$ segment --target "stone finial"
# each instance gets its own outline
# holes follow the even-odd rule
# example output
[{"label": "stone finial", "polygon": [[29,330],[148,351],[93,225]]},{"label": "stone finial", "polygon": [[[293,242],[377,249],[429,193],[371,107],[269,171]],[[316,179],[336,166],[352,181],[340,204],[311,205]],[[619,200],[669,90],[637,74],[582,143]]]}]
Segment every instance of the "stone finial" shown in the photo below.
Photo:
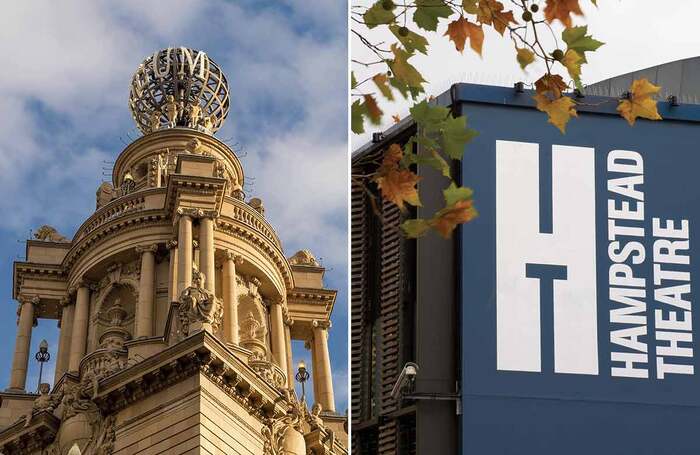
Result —
[{"label": "stone finial", "polygon": [[56,229],[51,226],[47,225],[42,225],[34,234],[34,238],[41,241],[58,242],[62,243],[71,242],[67,238],[60,234]]},{"label": "stone finial", "polygon": [[289,263],[292,265],[300,265],[305,266],[320,267],[320,263],[316,259],[312,253],[307,249],[303,249],[294,254],[290,259],[289,257]]}]

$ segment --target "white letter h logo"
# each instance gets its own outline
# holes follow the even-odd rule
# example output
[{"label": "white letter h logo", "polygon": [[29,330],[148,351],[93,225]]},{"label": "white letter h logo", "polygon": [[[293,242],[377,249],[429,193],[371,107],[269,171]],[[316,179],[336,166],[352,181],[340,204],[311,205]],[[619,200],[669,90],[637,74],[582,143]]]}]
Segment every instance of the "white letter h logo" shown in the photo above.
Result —
[{"label": "white letter h logo", "polygon": [[594,148],[553,145],[552,150],[539,150],[539,144],[504,141],[496,141],[496,236],[497,366],[499,370],[585,374],[598,375],[596,287],[595,186]]}]

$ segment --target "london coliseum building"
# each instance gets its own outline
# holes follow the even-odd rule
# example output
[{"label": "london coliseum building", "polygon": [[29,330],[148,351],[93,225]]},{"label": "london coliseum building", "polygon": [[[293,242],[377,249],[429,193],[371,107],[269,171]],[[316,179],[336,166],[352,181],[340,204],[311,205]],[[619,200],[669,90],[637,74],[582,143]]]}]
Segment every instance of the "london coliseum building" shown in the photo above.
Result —
[{"label": "london coliseum building", "polygon": [[[14,263],[13,296],[18,303],[18,324],[8,390],[0,394],[0,451],[5,454],[153,454],[157,453],[346,454],[346,417],[336,414],[327,337],[336,292],[323,287],[324,269],[307,249],[287,258],[259,199],[244,200],[244,171],[234,151],[213,136],[229,112],[228,86],[223,72],[205,53],[184,48],[168,48],[149,56],[139,67],[131,83],[130,108],[142,135],[119,154],[113,169],[112,183],[103,183],[97,191],[95,211],[69,240],[45,225],[26,244],[26,259]],[[32,330],[37,318],[57,319],[60,331],[53,384],[41,384],[41,394],[28,393],[26,380]],[[292,340],[304,340],[312,352],[313,400],[304,400],[294,392],[296,369],[291,347]]]}]

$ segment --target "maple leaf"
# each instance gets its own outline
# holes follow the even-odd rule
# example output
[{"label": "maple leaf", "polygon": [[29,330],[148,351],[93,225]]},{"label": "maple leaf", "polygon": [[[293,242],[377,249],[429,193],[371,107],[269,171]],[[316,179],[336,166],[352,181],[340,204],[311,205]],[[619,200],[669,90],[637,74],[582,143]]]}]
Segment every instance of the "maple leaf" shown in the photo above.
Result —
[{"label": "maple leaf", "polygon": [[590,35],[586,35],[587,31],[587,26],[580,26],[578,27],[572,27],[565,29],[562,33],[562,39],[567,44],[568,48],[576,51],[581,57],[581,63],[587,63],[585,52],[589,52],[594,51],[604,44],[603,42],[593,39]]},{"label": "maple leaf", "polygon": [[566,67],[567,71],[574,81],[577,87],[580,89],[582,88],[580,78],[581,70],[581,66],[583,62],[580,54],[576,51],[572,49],[568,49],[564,55],[563,59],[561,60],[561,64]]},{"label": "maple leaf", "polygon": [[483,24],[491,25],[502,36],[509,23],[517,24],[514,18],[512,11],[504,11],[504,5],[500,2],[496,0],[480,0],[478,7],[477,20]]},{"label": "maple leaf", "polygon": [[403,151],[399,145],[393,142],[388,148],[384,155],[383,161],[382,162],[382,166],[386,166],[390,167],[396,165],[400,162],[403,157]]},{"label": "maple leaf", "polygon": [[523,70],[530,64],[534,62],[535,56],[533,52],[528,49],[524,48],[517,48],[517,60]]},{"label": "maple leaf", "polygon": [[367,114],[366,106],[358,99],[353,102],[351,106],[351,130],[356,134],[362,134],[364,131],[364,125],[363,116]]},{"label": "maple leaf", "polygon": [[436,31],[438,22],[440,18],[448,18],[452,13],[452,9],[446,5],[444,0],[415,0],[415,11],[413,17],[414,22],[421,28],[428,31]]},{"label": "maple leaf", "polygon": [[400,123],[401,119],[399,115],[392,115],[392,119],[395,124],[396,124]]},{"label": "maple leaf", "polygon": [[576,117],[577,113],[574,107],[576,102],[567,96],[562,96],[553,100],[542,94],[538,93],[532,97],[535,99],[537,109],[548,114],[548,122],[556,126],[565,135],[566,126],[571,117]]},{"label": "maple leaf", "polygon": [[411,171],[407,169],[401,169],[396,165],[391,166],[382,166],[378,175],[373,178],[380,189],[383,198],[392,202],[402,210],[405,210],[405,203],[415,206],[421,205],[416,184],[422,179]]},{"label": "maple leaf", "polygon": [[419,219],[410,219],[405,221],[401,224],[401,228],[404,232],[408,238],[416,238],[421,236],[427,232],[430,228],[430,224],[428,220],[417,218]]},{"label": "maple leaf", "polygon": [[535,89],[538,94],[549,95],[554,99],[561,97],[562,93],[568,86],[560,75],[552,74],[546,74],[535,82]]},{"label": "maple leaf", "polygon": [[465,187],[457,187],[453,181],[443,192],[446,203],[447,206],[451,206],[457,202],[471,199],[473,194],[473,190],[469,188]]},{"label": "maple leaf", "polygon": [[462,3],[462,7],[467,13],[472,14],[478,14],[479,10],[477,3],[477,0],[463,0]]},{"label": "maple leaf", "polygon": [[388,76],[384,73],[377,73],[372,79],[375,84],[378,88],[384,97],[388,99],[389,101],[393,101],[393,95],[391,89],[387,83],[388,81]]},{"label": "maple leaf", "polygon": [[461,200],[439,211],[430,221],[430,225],[444,238],[449,238],[457,225],[468,222],[475,218],[479,214],[473,206],[473,202],[470,198],[469,200]]},{"label": "maple leaf", "polygon": [[384,0],[377,0],[363,15],[363,20],[366,26],[371,29],[377,26],[392,23],[396,19],[392,9],[384,9]]},{"label": "maple leaf", "polygon": [[409,53],[417,51],[427,55],[427,47],[429,43],[425,37],[407,29],[403,30],[400,29],[404,28],[394,24],[389,26],[389,29]]},{"label": "maple leaf", "polygon": [[617,110],[628,122],[630,125],[634,125],[637,118],[640,117],[652,120],[660,120],[661,118],[657,110],[657,103],[653,96],[657,94],[661,87],[653,85],[645,78],[633,81],[628,98],[620,100]]},{"label": "maple leaf", "polygon": [[571,14],[575,14],[580,16],[584,16],[579,4],[579,0],[546,0],[546,6],[544,10],[545,19],[548,23],[552,23],[554,20],[558,20],[567,28],[572,27],[572,21]]},{"label": "maple leaf", "polygon": [[413,87],[422,91],[422,83],[426,82],[418,70],[409,63],[408,60],[413,55],[401,49],[397,44],[391,44],[391,50],[395,57],[394,59],[390,61],[390,66],[393,72],[394,76],[410,88]]},{"label": "maple leaf", "polygon": [[462,16],[449,24],[446,33],[442,36],[449,36],[449,39],[453,41],[457,50],[461,53],[464,49],[466,40],[469,39],[471,48],[481,56],[484,37],[484,33],[481,26],[470,22]]},{"label": "maple leaf", "polygon": [[367,115],[372,123],[379,124],[382,116],[382,112],[379,108],[375,99],[372,95],[364,95],[364,107],[365,105]]}]

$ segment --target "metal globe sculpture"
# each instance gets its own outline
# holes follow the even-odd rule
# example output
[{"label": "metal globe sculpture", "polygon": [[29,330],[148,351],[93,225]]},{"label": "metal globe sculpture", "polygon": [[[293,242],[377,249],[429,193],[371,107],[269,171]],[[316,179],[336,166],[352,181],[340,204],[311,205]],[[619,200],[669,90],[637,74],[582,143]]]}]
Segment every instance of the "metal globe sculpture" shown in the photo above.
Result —
[{"label": "metal globe sculpture", "polygon": [[166,128],[179,127],[188,127],[212,134],[221,127],[229,111],[229,90],[226,78],[218,65],[203,52],[183,47],[175,48],[171,47],[157,52],[147,58],[140,64],[131,81],[129,106],[138,128],[145,134]]}]

